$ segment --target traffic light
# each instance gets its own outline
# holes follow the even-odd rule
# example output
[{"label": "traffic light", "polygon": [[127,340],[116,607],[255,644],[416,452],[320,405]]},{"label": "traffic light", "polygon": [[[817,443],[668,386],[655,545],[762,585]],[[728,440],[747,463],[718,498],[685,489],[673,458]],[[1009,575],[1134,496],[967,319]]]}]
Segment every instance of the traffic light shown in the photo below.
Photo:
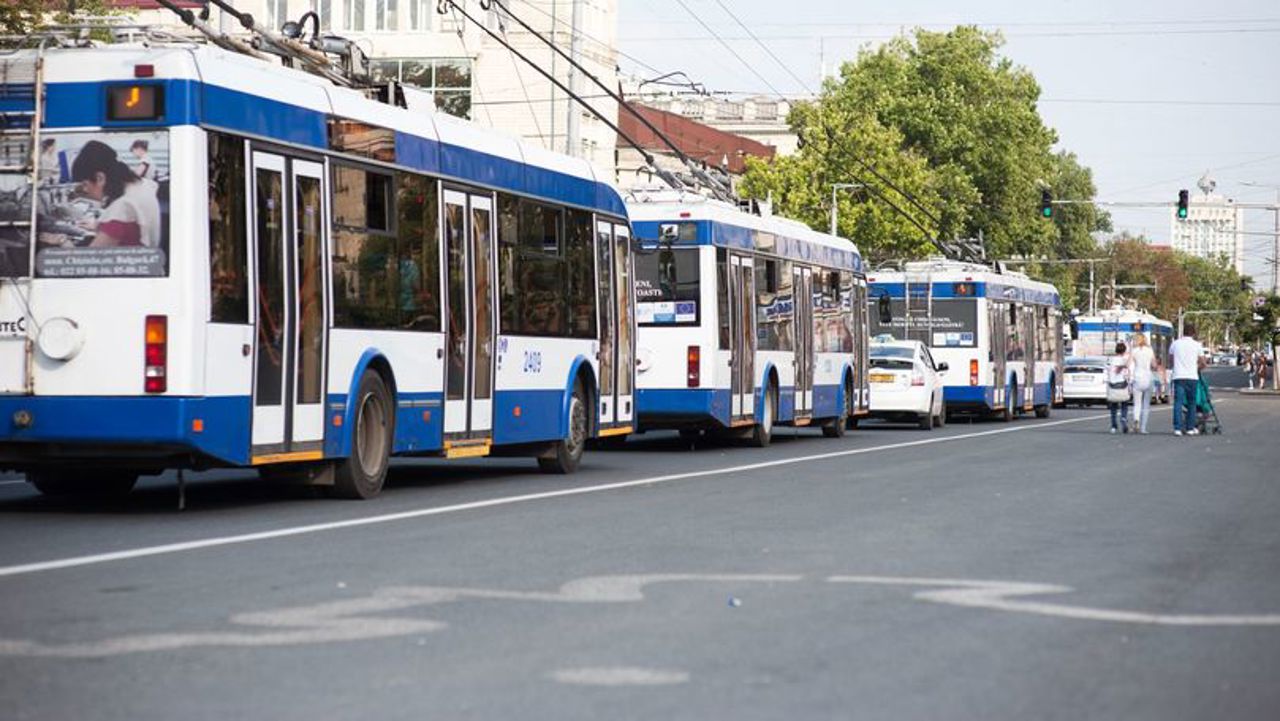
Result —
[{"label": "traffic light", "polygon": [[1189,191],[1185,189],[1179,190],[1177,208],[1177,219],[1186,219],[1188,216]]},{"label": "traffic light", "polygon": [[1052,218],[1052,195],[1050,190],[1046,188],[1042,190],[1041,196],[1040,213],[1043,218]]}]

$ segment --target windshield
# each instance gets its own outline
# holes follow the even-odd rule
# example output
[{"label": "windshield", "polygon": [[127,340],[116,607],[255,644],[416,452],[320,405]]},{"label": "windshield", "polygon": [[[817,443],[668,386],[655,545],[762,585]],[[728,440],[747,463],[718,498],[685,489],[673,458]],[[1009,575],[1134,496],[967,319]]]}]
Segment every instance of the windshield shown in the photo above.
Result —
[{"label": "windshield", "polygon": [[639,325],[655,326],[695,325],[699,322],[700,274],[699,248],[660,247],[656,251],[635,254],[635,279],[637,321]]},{"label": "windshield", "polygon": [[881,358],[903,358],[910,359],[914,357],[915,349],[908,347],[880,346],[872,346],[870,352],[872,359]]},{"label": "windshield", "polygon": [[[48,133],[42,135],[38,160],[38,187],[35,194],[37,237],[34,274],[38,277],[159,277],[167,275],[169,234],[168,219],[169,151],[166,131],[141,131]],[[0,277],[19,277],[29,275],[29,232],[21,225],[29,222],[33,201],[28,175],[9,175],[0,180],[0,226],[7,226],[0,230]]]}]

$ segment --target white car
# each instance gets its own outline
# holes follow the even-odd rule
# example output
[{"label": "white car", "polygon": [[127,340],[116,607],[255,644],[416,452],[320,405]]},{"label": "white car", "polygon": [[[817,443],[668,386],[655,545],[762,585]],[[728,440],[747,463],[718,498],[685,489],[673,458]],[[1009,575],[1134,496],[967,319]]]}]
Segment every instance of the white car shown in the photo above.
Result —
[{"label": "white car", "polygon": [[946,411],[942,374],[948,370],[947,363],[936,363],[927,347],[918,341],[892,341],[873,343],[870,347],[869,387],[871,416],[897,421],[909,419],[925,430],[945,425]]},{"label": "white car", "polygon": [[1095,403],[1106,403],[1107,391],[1106,379],[1108,360],[1102,357],[1068,357],[1064,363],[1064,381],[1063,388],[1064,402],[1068,404],[1073,403],[1084,405]]}]

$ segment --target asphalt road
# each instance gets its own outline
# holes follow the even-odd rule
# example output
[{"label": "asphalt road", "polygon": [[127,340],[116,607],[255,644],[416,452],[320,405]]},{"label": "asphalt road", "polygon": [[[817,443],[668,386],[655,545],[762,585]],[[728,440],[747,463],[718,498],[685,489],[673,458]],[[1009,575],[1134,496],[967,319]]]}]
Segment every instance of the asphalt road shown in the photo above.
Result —
[{"label": "asphalt road", "polygon": [[53,502],[12,481],[0,486],[0,719],[949,719],[1274,719],[1280,716],[1280,398],[1245,398],[1224,390],[1216,396],[1225,435],[1174,439],[1167,409],[1158,409],[1151,436],[1109,436],[1099,411],[1057,411],[1049,421],[955,424],[928,433],[903,427],[869,426],[839,441],[784,430],[770,449],[684,446],[672,436],[644,437],[622,451],[593,452],[574,477],[539,476],[527,460],[400,464],[383,496],[367,503],[319,500],[305,490],[264,486],[243,473],[209,473],[193,479],[187,512],[176,512],[171,479],[150,480],[126,501],[103,507]]}]

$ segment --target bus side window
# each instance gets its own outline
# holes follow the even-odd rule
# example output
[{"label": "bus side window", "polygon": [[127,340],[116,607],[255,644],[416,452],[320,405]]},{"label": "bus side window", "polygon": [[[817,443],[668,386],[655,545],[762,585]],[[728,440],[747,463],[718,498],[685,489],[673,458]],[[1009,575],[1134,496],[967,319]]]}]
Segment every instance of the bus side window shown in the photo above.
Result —
[{"label": "bus side window", "polygon": [[248,324],[249,317],[247,236],[246,231],[245,150],[243,140],[218,133],[208,133],[208,159],[211,322]]}]

